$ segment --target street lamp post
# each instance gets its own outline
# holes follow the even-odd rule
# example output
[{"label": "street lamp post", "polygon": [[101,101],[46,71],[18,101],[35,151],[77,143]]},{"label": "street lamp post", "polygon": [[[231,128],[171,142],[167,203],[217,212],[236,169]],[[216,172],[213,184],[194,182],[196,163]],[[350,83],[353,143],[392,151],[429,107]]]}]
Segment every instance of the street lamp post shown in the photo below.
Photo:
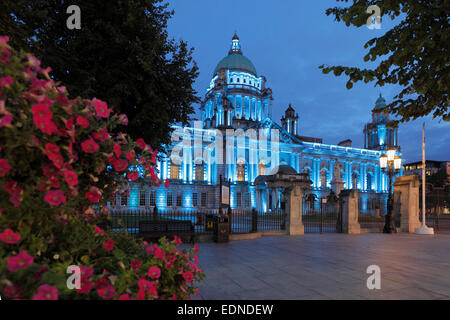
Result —
[{"label": "street lamp post", "polygon": [[394,154],[396,153],[395,149],[389,149],[385,155],[383,155],[379,158],[380,164],[380,168],[387,174],[388,178],[388,194],[387,209],[387,213],[385,216],[385,225],[383,229],[383,233],[392,233],[391,223],[393,206],[392,181],[394,176],[400,171],[401,165],[401,157]]}]

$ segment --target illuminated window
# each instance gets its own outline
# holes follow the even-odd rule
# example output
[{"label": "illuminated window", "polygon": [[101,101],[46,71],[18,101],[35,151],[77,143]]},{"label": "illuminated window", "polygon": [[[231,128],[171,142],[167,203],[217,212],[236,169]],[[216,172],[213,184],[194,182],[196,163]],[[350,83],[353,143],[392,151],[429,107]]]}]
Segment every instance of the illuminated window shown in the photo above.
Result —
[{"label": "illuminated window", "polygon": [[170,168],[170,179],[179,179],[179,168],[180,166],[175,164],[172,162],[171,161]]},{"label": "illuminated window", "polygon": [[177,193],[176,200],[176,206],[178,207],[182,207],[182,193]]},{"label": "illuminated window", "polygon": [[264,162],[260,162],[259,165],[258,175],[262,176],[266,174],[266,166]]},{"label": "illuminated window", "polygon": [[139,206],[146,206],[146,191],[144,190],[140,190],[139,195]]},{"label": "illuminated window", "polygon": [[241,160],[239,160],[237,166],[237,181],[245,181],[245,163]]},{"label": "illuminated window", "polygon": [[204,179],[204,167],[203,163],[201,164],[195,164],[195,180],[199,181],[203,181]]},{"label": "illuminated window", "polygon": [[156,204],[156,191],[151,191],[150,196],[150,206],[155,206]]},{"label": "illuminated window", "polygon": [[173,192],[167,192],[167,207],[171,207],[173,204]]}]

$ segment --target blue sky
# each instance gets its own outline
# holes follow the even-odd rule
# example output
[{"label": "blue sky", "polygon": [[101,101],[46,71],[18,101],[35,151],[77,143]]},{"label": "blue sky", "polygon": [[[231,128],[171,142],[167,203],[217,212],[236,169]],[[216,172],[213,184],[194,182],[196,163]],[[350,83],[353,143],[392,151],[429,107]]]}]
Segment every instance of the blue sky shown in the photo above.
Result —
[{"label": "blue sky", "polygon": [[[363,60],[366,50],[362,47],[366,41],[383,34],[394,24],[389,18],[383,19],[380,30],[375,29],[348,27],[343,23],[335,22],[332,16],[326,16],[325,9],[342,4],[331,0],[312,1],[300,0],[226,0],[170,0],[170,7],[176,11],[169,23],[168,30],[171,37],[187,41],[195,50],[193,55],[200,69],[200,74],[194,87],[202,98],[209,84],[215,66],[228,52],[232,36],[236,30],[240,38],[243,52],[254,64],[259,75],[265,75],[268,81],[267,85],[272,88],[274,98],[273,119],[278,122],[290,102],[299,115],[299,130],[301,135],[323,138],[325,144],[335,144],[346,139],[352,139],[354,147],[363,147],[364,140],[363,133],[364,124],[371,120],[371,111],[380,92],[389,103],[399,90],[397,86],[374,87],[373,83],[358,83],[350,90],[345,89],[346,78],[322,74],[318,67],[322,64],[367,67]],[[399,141],[405,162],[421,160],[421,152],[422,122],[426,121],[427,147],[427,159],[436,160],[450,160],[450,123],[426,118],[399,125]]]}]

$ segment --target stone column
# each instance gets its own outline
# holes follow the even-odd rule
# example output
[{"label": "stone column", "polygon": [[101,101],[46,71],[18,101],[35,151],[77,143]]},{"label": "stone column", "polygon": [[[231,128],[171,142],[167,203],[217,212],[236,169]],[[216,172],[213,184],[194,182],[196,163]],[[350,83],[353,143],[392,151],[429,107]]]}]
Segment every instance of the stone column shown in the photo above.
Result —
[{"label": "stone column", "polygon": [[394,208],[397,208],[396,212],[400,215],[400,231],[405,232],[414,233],[416,228],[421,226],[419,219],[419,179],[418,175],[410,175],[408,176],[396,177],[394,185],[394,192],[401,195],[398,197],[394,197],[394,199],[400,199],[399,203],[394,203]]},{"label": "stone column", "polygon": [[347,189],[340,192],[339,196],[341,201],[342,219],[342,232],[349,234],[360,234],[360,225],[358,221],[358,215],[359,211],[358,204],[358,189]]},{"label": "stone column", "polygon": [[302,222],[302,202],[303,192],[301,186],[295,186],[289,187],[284,189],[286,196],[287,200],[287,212],[288,214],[287,219],[287,223],[286,228],[287,234],[291,236],[304,235],[304,226]]}]

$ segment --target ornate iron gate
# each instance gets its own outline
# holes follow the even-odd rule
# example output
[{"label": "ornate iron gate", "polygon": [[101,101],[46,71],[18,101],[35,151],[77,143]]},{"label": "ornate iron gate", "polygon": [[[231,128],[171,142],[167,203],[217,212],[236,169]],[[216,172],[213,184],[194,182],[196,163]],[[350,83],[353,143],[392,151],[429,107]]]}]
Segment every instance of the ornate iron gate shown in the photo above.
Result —
[{"label": "ornate iron gate", "polygon": [[339,211],[341,207],[339,203],[338,198],[332,191],[329,196],[325,198],[318,198],[314,193],[307,194],[303,199],[303,207],[302,220],[305,233],[329,233],[342,232],[342,219],[340,219]]}]

